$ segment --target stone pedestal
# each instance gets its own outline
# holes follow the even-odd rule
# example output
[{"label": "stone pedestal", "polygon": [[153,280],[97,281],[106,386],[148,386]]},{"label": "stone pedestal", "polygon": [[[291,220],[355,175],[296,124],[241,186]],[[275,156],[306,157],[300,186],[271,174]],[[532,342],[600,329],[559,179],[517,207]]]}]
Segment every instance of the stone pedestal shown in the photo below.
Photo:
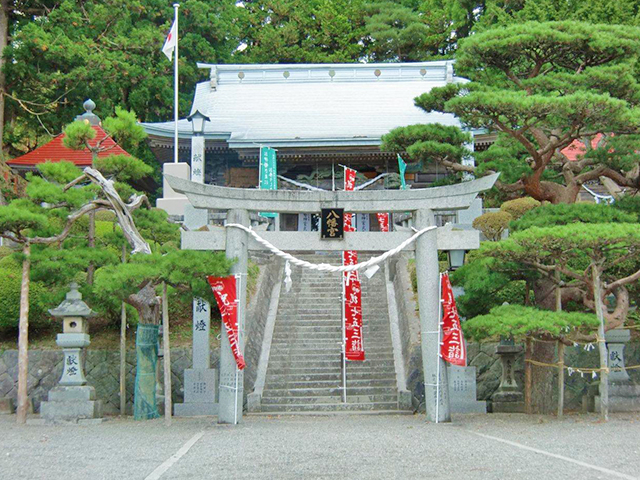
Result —
[{"label": "stone pedestal", "polygon": [[65,333],[57,335],[57,344],[64,349],[63,371],[58,386],[49,391],[48,400],[41,403],[40,410],[41,418],[47,423],[76,423],[83,420],[92,419],[101,419],[102,415],[101,401],[96,400],[94,387],[88,385],[84,373],[82,357],[82,349],[90,344],[89,335],[84,333]]},{"label": "stone pedestal", "polygon": [[217,370],[213,369],[185,369],[184,396],[184,403],[174,405],[174,416],[193,416],[214,415],[218,415],[218,404],[216,400]]},{"label": "stone pedestal", "polygon": [[471,366],[463,367],[451,365],[448,368],[449,394],[450,407],[452,413],[487,413],[487,408],[486,401],[477,401],[476,366]]},{"label": "stone pedestal", "polygon": [[[609,368],[613,369],[609,372],[609,411],[614,412],[625,412],[640,411],[640,386],[632,383],[628,374],[625,369],[624,350],[625,345],[630,339],[630,331],[625,329],[616,329],[606,332],[605,337],[607,343],[608,359]],[[594,402],[594,408],[596,412],[600,412],[600,406],[599,395],[595,395]]]},{"label": "stone pedestal", "polygon": [[202,299],[194,298],[193,303],[193,364],[193,368],[185,370],[184,393],[184,403],[174,405],[174,416],[191,416],[218,415],[218,404],[216,400],[217,371],[210,368],[210,304]]},{"label": "stone pedestal", "polygon": [[516,382],[514,374],[514,367],[517,355],[521,353],[522,347],[518,345],[497,345],[496,352],[500,357],[503,369],[501,381],[498,390],[491,396],[492,413],[523,413],[525,409],[524,404],[524,396]]},{"label": "stone pedestal", "polygon": [[76,423],[83,420],[94,419],[101,419],[102,415],[101,401],[96,400],[95,388],[87,385],[79,386],[64,386],[60,385],[50,390],[48,397],[48,401],[41,403],[40,412],[41,417],[47,423]]},{"label": "stone pedestal", "polygon": [[5,398],[0,398],[0,415],[4,415],[11,414],[14,412],[14,404],[13,399],[8,397],[3,397]]}]

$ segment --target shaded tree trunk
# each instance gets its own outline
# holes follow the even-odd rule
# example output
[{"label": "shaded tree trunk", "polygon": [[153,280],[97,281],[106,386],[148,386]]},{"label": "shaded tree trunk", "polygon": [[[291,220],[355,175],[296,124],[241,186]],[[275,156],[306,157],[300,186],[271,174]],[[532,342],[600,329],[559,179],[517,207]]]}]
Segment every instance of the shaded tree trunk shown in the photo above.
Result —
[{"label": "shaded tree trunk", "polygon": [[19,333],[18,344],[18,387],[17,398],[18,402],[17,411],[17,424],[25,424],[29,405],[27,384],[28,380],[28,337],[29,315],[29,298],[30,276],[30,244],[26,242],[23,246],[23,266],[20,299]]},{"label": "shaded tree trunk", "polygon": [[[531,365],[531,372],[530,380],[531,390],[531,413],[540,414],[550,414],[554,413],[556,409],[556,405],[553,400],[553,386],[554,368]],[[541,308],[548,310],[555,310],[556,305],[555,288],[555,283],[549,279],[543,278],[533,282],[533,287],[536,305]],[[540,362],[552,364],[555,363],[555,343],[550,341],[533,341],[531,348],[531,359]]]},{"label": "shaded tree trunk", "polygon": [[131,295],[127,298],[126,302],[137,310],[140,323],[158,325],[160,324],[161,301],[156,294],[155,288],[156,286],[153,282],[149,282],[140,290],[135,294]]},{"label": "shaded tree trunk", "polygon": [[9,0],[0,0],[0,155],[4,150],[4,146],[3,139],[5,119],[4,117],[5,105],[5,89],[6,87],[5,76],[3,72],[4,61],[2,54],[5,48],[8,44],[9,26]]}]

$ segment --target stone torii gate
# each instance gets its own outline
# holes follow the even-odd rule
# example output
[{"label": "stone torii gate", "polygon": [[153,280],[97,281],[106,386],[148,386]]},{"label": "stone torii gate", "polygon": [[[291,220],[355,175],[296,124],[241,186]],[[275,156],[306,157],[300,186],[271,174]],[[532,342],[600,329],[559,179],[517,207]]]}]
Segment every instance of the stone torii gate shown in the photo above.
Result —
[{"label": "stone torii gate", "polygon": [[[416,230],[435,225],[434,212],[467,209],[480,191],[491,189],[500,174],[494,174],[479,179],[448,186],[407,190],[348,191],[302,191],[245,189],[206,185],[167,175],[165,179],[173,190],[184,195],[196,209],[227,210],[227,222],[250,226],[249,211],[265,211],[281,213],[318,213],[324,208],[342,208],[348,213],[412,212]],[[453,250],[478,248],[480,235],[475,231],[439,228],[424,233],[406,250],[415,250],[422,354],[425,383],[425,397],[427,420],[442,422],[450,421],[447,375],[443,360],[439,358],[439,283],[438,250]],[[376,232],[345,232],[343,240],[320,240],[320,232],[261,231],[260,236],[283,251],[385,251],[393,249],[413,235],[412,231]],[[231,274],[240,274],[246,279],[249,250],[261,250],[265,248],[246,232],[237,228],[218,229],[211,231],[182,231],[182,248],[197,250],[224,250],[227,257],[237,259],[231,270]],[[242,390],[242,371],[238,374],[227,336],[222,334],[220,369],[219,423],[233,423],[242,413],[243,391],[235,392],[236,375],[240,375],[237,384]],[[246,280],[238,294],[239,324],[244,329],[246,310]],[[244,347],[244,336],[239,334],[241,351]],[[436,383],[441,384],[437,395]]]}]

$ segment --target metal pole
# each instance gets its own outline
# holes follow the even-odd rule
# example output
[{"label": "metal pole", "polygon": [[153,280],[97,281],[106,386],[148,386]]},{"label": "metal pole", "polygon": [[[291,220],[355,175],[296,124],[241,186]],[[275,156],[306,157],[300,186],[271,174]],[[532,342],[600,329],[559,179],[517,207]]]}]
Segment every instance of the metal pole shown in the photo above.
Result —
[{"label": "metal pole", "polygon": [[178,134],[178,119],[179,115],[178,108],[179,86],[178,77],[179,79],[178,70],[178,45],[179,41],[178,26],[178,10],[180,5],[177,3],[173,3],[174,11],[174,20],[176,27],[176,38],[174,64],[174,163],[178,163],[178,145],[179,141]]},{"label": "metal pole", "polygon": [[162,301],[163,340],[164,356],[164,382],[165,404],[164,414],[165,416],[165,423],[167,426],[171,426],[172,408],[172,394],[171,371],[170,346],[169,331],[169,320],[168,305],[167,286],[166,282],[163,282]]},{"label": "metal pole", "polygon": [[[127,325],[126,306],[124,302],[122,302],[121,309],[121,318],[120,341],[120,415],[123,416],[126,414],[126,331]],[[126,243],[124,243],[122,251],[122,263],[126,263]]]},{"label": "metal pole", "polygon": [[[346,292],[345,287],[345,273],[342,273],[342,299],[341,303],[342,317],[342,360],[343,384],[342,388],[343,392],[343,403],[347,403],[346,382],[346,326],[345,303],[346,299],[345,296]],[[344,267],[344,251],[342,254],[342,263]]]},{"label": "metal pole", "polygon": [[[240,297],[240,293],[242,290],[241,286],[242,278],[241,274],[235,274],[236,282],[236,300],[237,306],[236,310],[237,314],[237,320],[238,340],[242,332],[241,320],[242,316],[240,310],[241,306]],[[237,414],[238,416],[238,382],[239,378],[237,365],[236,364],[235,379],[235,391],[234,414],[234,424],[238,424]],[[238,347],[240,348],[240,341]]]},{"label": "metal pole", "polygon": [[442,272],[439,276],[438,291],[438,297],[439,301],[438,306],[438,327],[437,331],[438,345],[436,361],[437,365],[437,371],[436,378],[437,376],[436,387],[436,407],[435,424],[439,423],[440,385],[440,372],[441,364],[440,360],[441,356],[440,352],[441,340],[442,309],[442,293],[441,289],[442,285]]}]

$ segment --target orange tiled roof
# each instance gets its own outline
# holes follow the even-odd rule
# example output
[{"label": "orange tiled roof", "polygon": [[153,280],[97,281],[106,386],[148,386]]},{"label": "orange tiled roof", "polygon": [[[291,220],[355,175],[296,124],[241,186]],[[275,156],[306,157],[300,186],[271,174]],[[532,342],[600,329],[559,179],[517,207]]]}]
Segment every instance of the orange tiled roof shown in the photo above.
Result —
[{"label": "orange tiled roof", "polygon": [[[562,150],[561,152],[568,160],[573,161],[579,160],[587,151],[584,142],[578,140],[574,140],[571,144]],[[593,149],[597,148],[598,144],[604,135],[600,133],[593,137],[591,141],[591,145]]]},{"label": "orange tiled roof", "polygon": [[[34,166],[47,161],[55,162],[65,160],[73,162],[76,166],[80,167],[91,166],[92,162],[92,154],[88,149],[80,150],[72,150],[63,145],[64,132],[46,144],[22,156],[10,160],[6,162],[9,166]],[[112,155],[130,155],[111,138],[107,138],[100,147],[107,150],[98,153],[98,157],[106,157]],[[107,137],[107,133],[98,125],[91,126],[96,132],[96,137],[88,143],[93,146]]]}]

